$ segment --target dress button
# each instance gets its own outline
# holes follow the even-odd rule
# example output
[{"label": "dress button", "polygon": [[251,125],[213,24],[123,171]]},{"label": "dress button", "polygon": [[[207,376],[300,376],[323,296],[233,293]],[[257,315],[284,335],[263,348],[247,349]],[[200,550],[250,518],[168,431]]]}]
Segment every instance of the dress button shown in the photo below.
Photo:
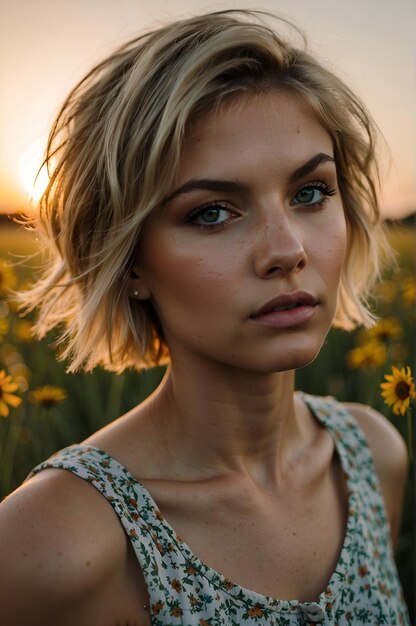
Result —
[{"label": "dress button", "polygon": [[312,603],[308,604],[303,604],[299,606],[304,616],[305,620],[307,620],[311,623],[315,623],[318,624],[323,622],[325,618],[325,611],[316,603]]}]

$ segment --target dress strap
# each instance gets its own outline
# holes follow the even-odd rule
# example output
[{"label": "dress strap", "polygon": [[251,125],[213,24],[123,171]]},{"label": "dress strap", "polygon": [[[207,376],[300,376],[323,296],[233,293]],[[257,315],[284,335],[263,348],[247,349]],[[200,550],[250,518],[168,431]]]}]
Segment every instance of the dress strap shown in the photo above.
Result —
[{"label": "dress strap", "polygon": [[122,524],[135,552],[144,575],[152,606],[165,606],[167,602],[164,592],[169,586],[172,570],[179,568],[185,569],[187,564],[184,556],[176,549],[174,531],[166,524],[156,504],[146,489],[127,469],[107,453],[94,446],[82,445],[72,445],[58,452],[32,470],[27,479],[46,469],[63,469],[85,480],[97,489],[111,505]]}]

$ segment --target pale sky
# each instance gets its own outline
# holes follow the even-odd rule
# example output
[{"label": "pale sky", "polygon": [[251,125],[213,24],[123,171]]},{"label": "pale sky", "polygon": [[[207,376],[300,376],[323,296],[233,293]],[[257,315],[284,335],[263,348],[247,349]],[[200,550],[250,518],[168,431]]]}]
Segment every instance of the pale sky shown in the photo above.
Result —
[{"label": "pale sky", "polygon": [[174,2],[162,0],[0,0],[0,212],[13,212],[26,205],[27,197],[19,170],[23,172],[43,149],[46,135],[55,113],[69,90],[94,64],[130,37],[148,28],[154,28],[178,17],[228,8],[253,8],[270,10],[295,22],[306,32],[312,52],[337,72],[362,98],[373,115],[390,148],[390,154],[385,150],[383,158],[383,210],[386,216],[398,216],[416,211],[416,0],[264,0],[238,1],[178,0]]}]

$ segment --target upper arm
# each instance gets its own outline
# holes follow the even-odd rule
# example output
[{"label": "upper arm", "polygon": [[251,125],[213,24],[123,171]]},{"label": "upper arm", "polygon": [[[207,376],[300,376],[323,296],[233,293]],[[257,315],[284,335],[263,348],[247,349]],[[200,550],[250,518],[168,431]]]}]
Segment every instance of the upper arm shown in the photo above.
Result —
[{"label": "upper arm", "polygon": [[375,468],[380,482],[390,526],[393,543],[395,545],[400,528],[403,497],[408,469],[408,458],[406,446],[402,437],[395,427],[379,412],[368,406],[357,403],[346,403],[345,405],[358,421],[366,436],[373,456]]},{"label": "upper arm", "polygon": [[[58,624],[62,626],[73,624],[97,624],[101,622],[87,618],[95,599],[100,597],[125,558],[126,544],[121,527],[119,535],[118,524],[106,523],[106,509],[95,498],[103,498],[91,486],[61,471],[45,477],[40,475],[23,486],[6,499],[0,506],[0,612],[3,626]],[[100,515],[101,524],[97,522],[97,511]]]}]

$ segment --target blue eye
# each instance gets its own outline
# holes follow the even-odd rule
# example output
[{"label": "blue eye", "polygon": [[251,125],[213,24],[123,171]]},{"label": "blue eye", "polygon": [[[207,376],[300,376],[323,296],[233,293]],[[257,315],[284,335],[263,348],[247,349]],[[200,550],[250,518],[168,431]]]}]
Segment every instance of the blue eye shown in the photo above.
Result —
[{"label": "blue eye", "polygon": [[233,218],[237,217],[237,214],[231,209],[219,202],[214,202],[195,209],[188,215],[185,221],[193,226],[208,230],[213,230],[225,227]]},{"label": "blue eye", "polygon": [[335,194],[335,189],[330,188],[326,183],[319,181],[315,183],[301,188],[295,195],[291,203],[295,205],[313,206],[318,205],[322,205],[328,197]]},{"label": "blue eye", "polygon": [[[209,206],[204,209],[197,215],[197,219],[195,219],[194,223],[198,223],[209,224],[217,224],[227,218],[230,211],[227,209],[222,208],[218,206]],[[219,219],[222,217],[224,219]]]}]

